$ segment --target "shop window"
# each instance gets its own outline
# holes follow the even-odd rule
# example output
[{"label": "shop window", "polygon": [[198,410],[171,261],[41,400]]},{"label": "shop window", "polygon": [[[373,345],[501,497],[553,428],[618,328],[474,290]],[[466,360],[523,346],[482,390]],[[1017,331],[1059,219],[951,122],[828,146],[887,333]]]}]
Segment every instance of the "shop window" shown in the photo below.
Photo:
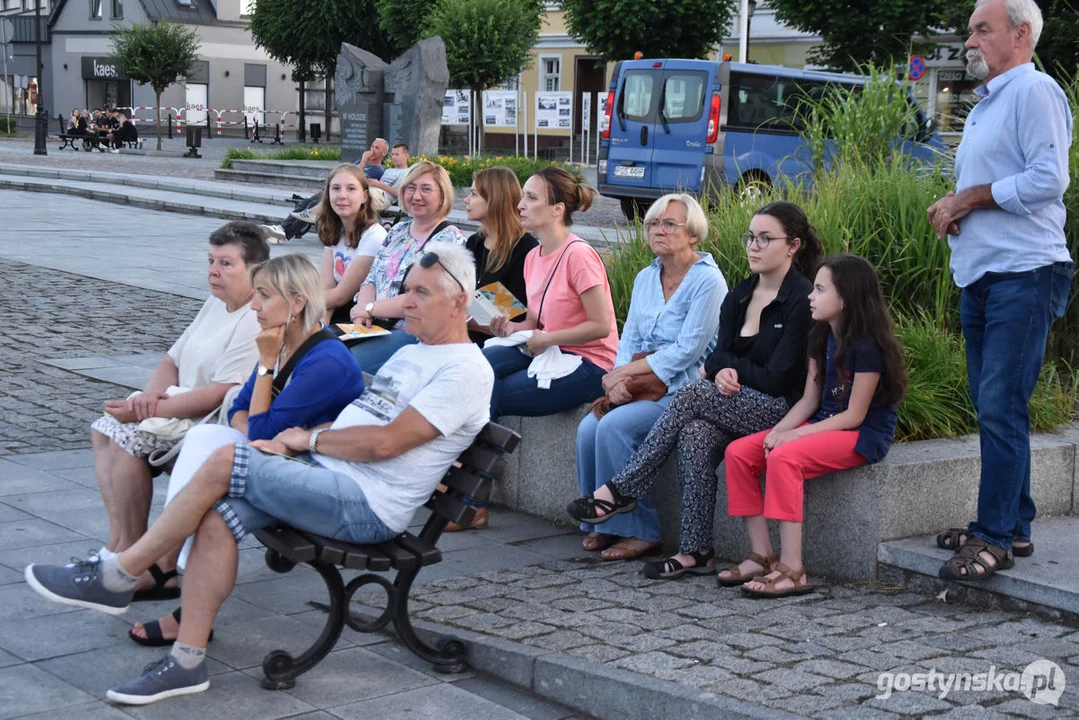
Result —
[{"label": "shop window", "polygon": [[963,69],[947,70],[937,70],[937,90],[935,106],[936,114],[935,128],[942,133],[961,133],[967,116],[979,98],[973,91],[983,82],[967,74]]}]

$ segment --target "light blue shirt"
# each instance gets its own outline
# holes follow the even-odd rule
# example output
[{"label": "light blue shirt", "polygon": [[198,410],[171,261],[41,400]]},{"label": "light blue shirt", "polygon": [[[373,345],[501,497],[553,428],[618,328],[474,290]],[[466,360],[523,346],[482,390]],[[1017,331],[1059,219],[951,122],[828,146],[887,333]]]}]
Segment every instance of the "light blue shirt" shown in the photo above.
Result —
[{"label": "light blue shirt", "polygon": [[699,259],[691,268],[669,300],[664,299],[659,258],[636,275],[630,306],[618,347],[615,368],[627,364],[637,352],[654,352],[645,359],[657,377],[667,384],[669,394],[686,383],[700,378],[697,371],[716,344],[720,309],[728,289],[724,277],[710,254],[698,252]]},{"label": "light blue shirt", "polygon": [[1023,272],[1070,259],[1064,233],[1065,209],[1062,198],[1069,182],[1068,154],[1071,143],[1072,117],[1066,96],[1055,81],[1029,63],[1010,69],[974,91],[982,97],[967,116],[961,143],[956,154],[957,193],[975,186],[990,184],[997,209],[977,209],[959,221],[960,235],[948,237],[952,252],[950,263],[956,285],[966,287],[988,272]]}]

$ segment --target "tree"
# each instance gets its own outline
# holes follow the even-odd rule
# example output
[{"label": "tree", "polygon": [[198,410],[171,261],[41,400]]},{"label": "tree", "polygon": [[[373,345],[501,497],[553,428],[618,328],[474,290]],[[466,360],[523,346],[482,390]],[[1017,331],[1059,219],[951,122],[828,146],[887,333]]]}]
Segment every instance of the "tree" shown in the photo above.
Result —
[{"label": "tree", "polygon": [[392,43],[401,51],[408,49],[422,38],[425,21],[438,0],[375,0],[379,18],[379,25]]},{"label": "tree", "polygon": [[325,133],[329,134],[332,111],[332,83],[342,42],[353,44],[385,59],[395,56],[398,48],[378,26],[375,0],[314,0],[310,3],[293,0],[258,0],[251,16],[251,32],[257,46],[263,49],[274,59],[292,67],[297,79],[308,80],[317,72],[325,76]]},{"label": "tree", "polygon": [[198,57],[200,41],[196,31],[178,23],[166,21],[152,21],[146,24],[134,24],[129,27],[115,27],[116,35],[112,40],[112,57],[131,79],[151,86],[155,93],[157,151],[162,149],[161,120],[161,94],[170,85],[185,78]]},{"label": "tree", "polygon": [[[481,100],[483,91],[501,84],[518,74],[530,61],[532,48],[536,43],[541,22],[542,0],[438,0],[424,22],[423,37],[440,36],[445,44],[451,84],[455,87],[467,87],[474,93],[477,105]],[[482,144],[482,112],[473,112],[474,118],[480,123]]]},{"label": "tree", "polygon": [[583,41],[590,51],[598,55],[605,61],[629,60],[639,50],[646,58],[661,57],[703,58],[707,56],[723,38],[736,6],[736,0],[563,0],[562,4],[570,33]]}]

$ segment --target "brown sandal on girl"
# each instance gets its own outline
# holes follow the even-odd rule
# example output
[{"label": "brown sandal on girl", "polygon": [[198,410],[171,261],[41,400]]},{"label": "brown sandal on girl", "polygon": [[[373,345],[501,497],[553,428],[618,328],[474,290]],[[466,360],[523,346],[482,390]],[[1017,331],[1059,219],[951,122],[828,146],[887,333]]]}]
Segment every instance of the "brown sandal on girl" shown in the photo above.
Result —
[{"label": "brown sandal on girl", "polygon": [[[777,561],[771,573],[778,573],[778,577],[772,578],[761,576],[750,579],[764,584],[765,588],[760,590],[747,588],[744,584],[741,589],[743,593],[750,597],[774,599],[807,594],[814,591],[814,588],[807,583],[804,566],[794,570]],[[784,579],[789,579],[794,583],[793,587],[783,590],[777,590],[776,585]]]},{"label": "brown sandal on girl", "polygon": [[[752,580],[755,576],[754,574],[743,576],[738,565],[733,565],[720,572],[729,572],[728,576],[717,575],[717,584],[721,587],[734,587],[742,585]],[[770,573],[774,565],[778,560],[778,556],[774,553],[764,557],[752,551],[746,559],[754,562],[762,566],[764,575]]]}]

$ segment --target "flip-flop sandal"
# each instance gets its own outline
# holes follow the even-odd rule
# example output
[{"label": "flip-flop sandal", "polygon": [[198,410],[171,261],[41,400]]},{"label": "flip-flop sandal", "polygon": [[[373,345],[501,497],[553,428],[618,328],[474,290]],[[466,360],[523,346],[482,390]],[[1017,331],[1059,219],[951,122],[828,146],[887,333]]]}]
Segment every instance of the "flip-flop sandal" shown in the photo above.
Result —
[{"label": "flip-flop sandal", "polygon": [[582,541],[582,548],[587,551],[592,552],[597,552],[602,551],[608,548],[619,540],[618,536],[595,532],[589,532]]},{"label": "flip-flop sandal", "polygon": [[148,588],[136,591],[132,602],[168,600],[178,599],[181,595],[181,588],[177,587],[166,587],[165,583],[174,578],[178,578],[179,574],[176,569],[166,572],[162,571],[156,563],[151,565],[148,569],[154,581],[154,585]]},{"label": "flip-flop sandal", "polygon": [[[164,639],[159,620],[154,620],[142,624],[146,633],[146,637],[142,637],[136,634],[134,628],[128,631],[128,635],[132,640],[141,645],[151,647],[161,647],[170,646],[175,642],[175,638],[171,639]],[[171,614],[178,624],[181,618],[181,608],[177,608]],[[207,641],[212,641],[214,637],[214,633],[212,628]]]},{"label": "flip-flop sandal", "polygon": [[[794,570],[777,561],[772,572],[779,573],[778,577],[772,578],[761,576],[749,579],[766,585],[764,589],[751,589],[744,585],[740,588],[744,594],[750,597],[761,599],[775,599],[802,595],[814,592],[815,588],[802,579],[805,575],[804,566]],[[776,590],[776,585],[784,579],[792,580],[793,587],[783,590]]]},{"label": "flip-flop sandal", "polygon": [[646,541],[631,537],[621,539],[613,545],[600,553],[601,559],[606,561],[621,560],[631,560],[639,558],[654,551],[661,547],[663,543]]},{"label": "flip-flop sandal", "polygon": [[[734,587],[743,585],[760,575],[754,574],[742,575],[738,565],[734,565],[724,570],[730,574],[726,577],[717,574],[717,584],[721,587]],[[756,553],[752,552],[745,558],[754,562],[762,566],[763,570],[761,574],[766,575],[770,573],[778,560],[778,556],[773,553],[766,557],[760,555]]]},{"label": "flip-flop sandal", "polygon": [[[937,535],[936,540],[937,547],[955,552],[973,536],[966,528],[951,528],[946,531]],[[1012,554],[1016,557],[1031,557],[1034,553],[1034,544],[1031,542],[1024,546],[1015,546],[1013,543]]]},{"label": "flip-flop sandal", "polygon": [[662,561],[646,563],[641,571],[648,579],[677,579],[688,573],[701,576],[716,573],[715,565],[709,564],[715,556],[713,550],[691,552],[687,554],[693,557],[695,562],[693,566],[685,567],[677,560],[673,556]]},{"label": "flip-flop sandal", "polygon": [[[613,502],[598,499],[591,495],[576,499],[567,505],[567,511],[569,515],[580,522],[592,524],[599,524],[607,521],[617,514],[633,512],[637,506],[637,498],[622,496],[614,485],[609,485],[613,498]],[[602,511],[602,515],[597,514],[597,510]]]},{"label": "flip-flop sandal", "polygon": [[[980,581],[1000,571],[1014,567],[1014,558],[1012,552],[986,542],[977,536],[973,536],[938,570],[938,577],[945,580]],[[991,565],[981,555],[982,551],[991,556],[995,562]]]}]

